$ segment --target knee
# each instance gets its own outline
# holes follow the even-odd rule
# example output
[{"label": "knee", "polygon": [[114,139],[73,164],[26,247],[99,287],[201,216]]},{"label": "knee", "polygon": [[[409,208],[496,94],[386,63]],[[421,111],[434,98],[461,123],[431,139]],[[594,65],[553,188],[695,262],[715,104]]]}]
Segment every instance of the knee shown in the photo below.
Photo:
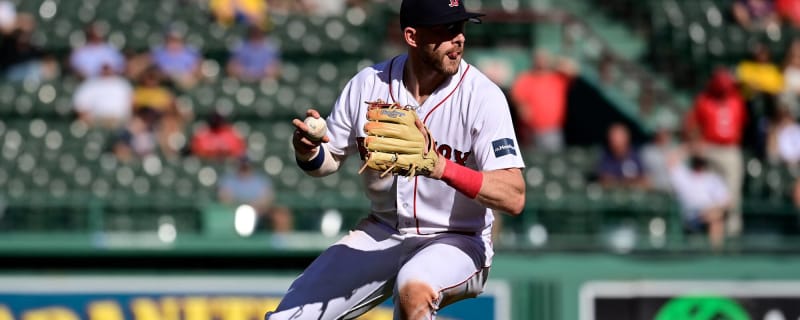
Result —
[{"label": "knee", "polygon": [[398,297],[397,301],[401,319],[408,320],[412,320],[431,319],[434,312],[435,312],[438,299],[438,293],[427,284],[416,281],[411,281],[399,287]]},{"label": "knee", "polygon": [[718,223],[724,221],[725,213],[723,208],[713,208],[706,210],[703,212],[703,216],[707,223]]}]

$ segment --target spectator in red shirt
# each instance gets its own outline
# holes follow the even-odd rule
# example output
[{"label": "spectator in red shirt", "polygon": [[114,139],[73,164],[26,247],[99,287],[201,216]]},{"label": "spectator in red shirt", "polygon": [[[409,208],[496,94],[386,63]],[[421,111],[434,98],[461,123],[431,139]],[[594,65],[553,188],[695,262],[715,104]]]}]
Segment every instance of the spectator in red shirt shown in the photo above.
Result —
[{"label": "spectator in red shirt", "polygon": [[217,113],[213,113],[207,120],[207,126],[197,131],[192,138],[191,149],[193,154],[204,159],[215,160],[222,160],[230,158],[238,158],[244,155],[246,151],[245,141],[236,131],[232,126],[227,123],[223,116]]},{"label": "spectator in red shirt", "polygon": [[740,143],[746,115],[744,101],[737,88],[734,77],[726,70],[717,70],[712,77],[704,91],[697,97],[693,108],[688,115],[687,124],[690,141],[696,141],[699,137],[702,141],[720,145],[735,145]]},{"label": "spectator in red shirt", "polygon": [[800,27],[800,1],[794,0],[776,0],[776,10],[783,20],[788,21],[792,26],[796,27]]},{"label": "spectator in red shirt", "polygon": [[728,70],[720,69],[714,73],[705,90],[698,96],[692,109],[687,115],[686,128],[688,142],[702,153],[711,165],[723,178],[731,196],[730,212],[727,223],[727,230],[729,235],[736,236],[742,231],[740,206],[741,192],[743,180],[743,165],[742,152],[740,146],[743,131],[747,118],[744,100],[740,94],[733,76]]},{"label": "spectator in red shirt", "polygon": [[522,140],[526,143],[533,143],[536,148],[545,151],[559,151],[564,147],[562,130],[565,118],[567,92],[571,80],[576,72],[575,64],[567,59],[563,59],[554,67],[549,53],[540,49],[534,56],[532,69],[519,76],[512,86],[511,95],[521,121]]}]

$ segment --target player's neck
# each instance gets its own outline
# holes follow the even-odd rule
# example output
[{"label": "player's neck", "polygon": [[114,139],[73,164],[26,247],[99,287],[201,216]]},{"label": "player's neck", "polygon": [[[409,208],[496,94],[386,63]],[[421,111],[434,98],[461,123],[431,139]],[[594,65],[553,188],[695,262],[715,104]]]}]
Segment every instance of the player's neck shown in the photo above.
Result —
[{"label": "player's neck", "polygon": [[409,56],[405,64],[403,72],[403,81],[406,88],[421,106],[429,96],[446,80],[447,76],[435,71],[425,65],[420,60],[413,57],[410,53]]}]

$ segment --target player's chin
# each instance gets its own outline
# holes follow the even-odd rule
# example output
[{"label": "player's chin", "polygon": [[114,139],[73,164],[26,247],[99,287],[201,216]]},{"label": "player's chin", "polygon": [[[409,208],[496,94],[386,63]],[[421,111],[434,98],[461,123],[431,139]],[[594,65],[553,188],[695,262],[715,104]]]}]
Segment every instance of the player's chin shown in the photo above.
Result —
[{"label": "player's chin", "polygon": [[444,60],[441,64],[440,68],[440,72],[446,75],[450,76],[455,75],[458,71],[461,59],[460,58],[456,59],[451,59],[446,56],[445,56]]}]

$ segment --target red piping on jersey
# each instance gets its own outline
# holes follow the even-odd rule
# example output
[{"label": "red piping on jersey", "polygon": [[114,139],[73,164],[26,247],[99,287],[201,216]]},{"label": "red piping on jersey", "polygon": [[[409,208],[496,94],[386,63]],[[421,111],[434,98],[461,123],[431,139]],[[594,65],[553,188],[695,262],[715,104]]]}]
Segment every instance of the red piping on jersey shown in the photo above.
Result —
[{"label": "red piping on jersey", "polygon": [[[424,124],[431,112],[437,108],[453,94],[463,81],[464,78],[471,66],[468,64],[458,83],[454,89],[438,104],[427,114],[423,121]],[[394,96],[392,84],[391,83],[393,67],[395,60],[400,56],[396,56],[390,61],[389,70],[389,92],[392,102],[397,102]]]},{"label": "red piping on jersey", "polygon": [[468,63],[467,67],[459,80],[459,81],[454,89],[440,102],[429,111],[426,115],[423,120],[423,123],[425,123],[430,115],[440,106],[451,97],[454,92],[459,88],[465,77],[470,68],[470,66]]},{"label": "red piping on jersey", "polygon": [[[434,111],[450,98],[453,94],[461,85],[466,75],[470,68],[468,63],[466,68],[458,82],[451,92],[441,101],[430,110],[425,116],[422,122],[424,125],[428,118],[432,113]],[[416,228],[417,234],[421,234],[419,227],[419,221],[417,218],[416,210],[417,190],[418,181],[418,177],[415,177],[414,182],[413,210],[413,216],[416,224]],[[391,82],[389,86],[390,90],[391,95]],[[394,99],[393,94],[391,99]]]}]

